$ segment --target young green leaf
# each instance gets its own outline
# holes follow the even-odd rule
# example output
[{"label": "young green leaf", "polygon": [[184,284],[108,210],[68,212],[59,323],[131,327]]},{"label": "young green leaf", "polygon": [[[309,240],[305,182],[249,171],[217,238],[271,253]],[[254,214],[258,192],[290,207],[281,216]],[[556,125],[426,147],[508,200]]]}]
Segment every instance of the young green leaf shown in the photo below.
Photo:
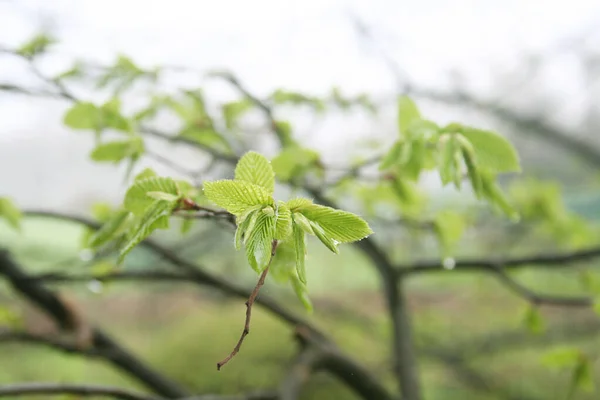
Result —
[{"label": "young green leaf", "polygon": [[80,102],[75,104],[68,110],[64,116],[63,121],[65,125],[73,129],[80,130],[94,130],[100,127],[101,118],[100,111],[95,104],[87,102]]},{"label": "young green leaf", "polygon": [[520,217],[518,213],[509,202],[504,194],[498,185],[495,180],[495,176],[490,173],[485,173],[481,175],[482,191],[483,195],[487,198],[501,210],[511,219],[514,221],[518,221]]},{"label": "young green leaf", "polygon": [[10,226],[16,230],[20,230],[21,224],[22,214],[19,208],[15,206],[14,202],[10,198],[6,197],[0,197],[0,219],[3,218]]},{"label": "young green leaf", "polygon": [[275,176],[273,169],[268,159],[258,153],[253,151],[249,151],[241,157],[236,166],[235,171],[235,180],[242,180],[263,187],[272,196],[274,192]]},{"label": "young green leaf", "polygon": [[292,286],[298,298],[301,302],[307,311],[307,312],[312,313],[313,311],[313,306],[308,296],[308,292],[306,287],[294,272],[291,277]]},{"label": "young green leaf", "polygon": [[293,215],[294,224],[296,224],[306,233],[313,235],[315,235],[314,231],[311,225],[309,220],[303,215],[299,212],[295,212],[291,215]]},{"label": "young green leaf", "polygon": [[589,392],[593,392],[595,387],[594,382],[594,375],[592,369],[592,365],[590,361],[587,357],[580,357],[579,361],[573,371],[572,380],[569,396],[571,398],[577,389]]},{"label": "young green leaf", "polygon": [[520,163],[517,153],[511,143],[502,136],[493,132],[466,127],[462,127],[460,134],[467,139],[473,146],[477,164],[481,167],[494,172],[517,172],[521,171]]},{"label": "young green leaf", "polygon": [[293,198],[295,199],[291,199],[286,202],[287,207],[293,212],[295,212],[307,207],[313,204],[313,203],[310,199],[304,198]]},{"label": "young green leaf", "polygon": [[247,239],[248,235],[252,230],[256,222],[257,214],[262,206],[257,206],[249,209],[250,212],[244,213],[242,217],[238,218],[237,227],[234,240],[236,250],[240,250],[242,247],[244,236],[245,233]]},{"label": "young green leaf", "polygon": [[449,211],[444,211],[437,214],[435,221],[435,229],[443,251],[443,256],[449,256],[454,246],[460,239],[466,227],[466,224],[463,216],[455,212]]},{"label": "young green leaf", "polygon": [[204,182],[204,192],[207,198],[216,205],[235,215],[239,215],[249,208],[256,205],[263,205],[265,206],[274,204],[270,193],[264,187],[241,180],[218,180],[220,181]]},{"label": "young green leaf", "polygon": [[306,284],[307,280],[306,276],[305,259],[306,253],[305,234],[304,230],[294,222],[293,227],[293,234],[296,256],[296,270],[300,281]]},{"label": "young green leaf", "polygon": [[543,318],[537,307],[533,306],[529,306],[526,311],[524,318],[524,323],[531,333],[538,334],[542,333],[545,329],[545,326]]},{"label": "young green leaf", "polygon": [[150,168],[146,168],[143,170],[134,177],[134,181],[139,181],[147,178],[156,177],[157,175],[155,171]]},{"label": "young green leaf", "polygon": [[476,162],[473,149],[470,145],[470,143],[461,142],[461,153],[465,162],[467,169],[468,176],[470,180],[473,191],[477,198],[480,198],[482,195],[482,178],[479,170],[476,164]]},{"label": "young green leaf", "polygon": [[139,137],[132,137],[131,139],[114,141],[100,144],[91,152],[90,157],[93,160],[99,162],[119,162],[128,157],[139,157],[144,149],[143,140]]},{"label": "young green leaf", "polygon": [[152,204],[149,206],[137,225],[133,228],[131,233],[127,242],[120,252],[118,262],[120,264],[129,252],[142,241],[152,234],[153,231],[157,229],[167,229],[169,226],[169,217],[175,205],[176,204],[160,200],[154,200]]},{"label": "young green leaf", "polygon": [[542,358],[541,361],[545,366],[555,368],[561,368],[572,367],[576,365],[581,356],[581,351],[574,347],[559,347],[551,350],[545,353]]},{"label": "young green leaf", "polygon": [[309,220],[317,223],[322,229],[327,236],[341,243],[347,243],[357,241],[363,239],[373,233],[366,221],[357,215],[349,212],[335,209],[330,207],[314,204],[301,208],[300,212]]},{"label": "young green leaf", "polygon": [[274,238],[276,221],[274,216],[271,216],[261,210],[256,212],[256,217],[254,227],[246,231],[247,238],[245,243],[246,247],[246,255],[251,266],[257,273],[261,273],[267,266],[271,257],[272,245]]},{"label": "young green leaf", "polygon": [[156,200],[162,200],[170,202],[175,202],[179,200],[180,196],[160,191],[150,191],[146,193],[147,196],[152,198]]},{"label": "young green leaf", "polygon": [[461,163],[456,163],[456,155],[459,149],[459,148],[453,136],[449,134],[444,134],[439,138],[438,145],[439,154],[438,163],[439,174],[443,185],[445,185],[453,181],[456,174],[456,169],[460,167]]},{"label": "young green leaf", "polygon": [[92,235],[89,240],[89,246],[92,248],[97,248],[105,244],[115,238],[123,232],[124,228],[128,226],[128,223],[132,214],[126,210],[121,210],[114,214],[108,221],[103,224],[101,228]]},{"label": "young green leaf", "polygon": [[287,238],[292,232],[292,219],[291,212],[284,202],[280,201],[277,203],[276,218],[277,216],[276,225],[275,239],[279,240],[283,240]]},{"label": "young green leaf", "polygon": [[17,49],[16,53],[23,56],[27,58],[32,58],[42,53],[50,46],[56,42],[54,38],[44,34],[38,34]]},{"label": "young green leaf", "polygon": [[271,164],[278,179],[285,181],[289,181],[293,178],[299,177],[306,173],[311,167],[315,166],[319,158],[319,154],[313,150],[307,149],[297,145],[293,145],[285,148],[276,156],[272,159]]},{"label": "young green leaf", "polygon": [[398,111],[398,125],[399,131],[401,135],[405,135],[407,132],[411,124],[421,119],[421,115],[415,103],[409,98],[405,96],[400,96],[397,103]]},{"label": "young green leaf", "polygon": [[295,274],[296,266],[296,251],[294,242],[291,240],[280,241],[270,266],[269,275],[274,280],[279,283],[284,283],[288,282],[293,274]]},{"label": "young green leaf", "polygon": [[149,192],[161,192],[173,195],[179,197],[179,191],[176,183],[173,179],[165,177],[152,177],[135,181],[126,193],[124,201],[124,207],[135,215],[138,216],[145,214],[147,209],[154,204],[156,200],[146,194]]},{"label": "young green leaf", "polygon": [[338,242],[327,235],[327,234],[319,224],[313,221],[309,221],[310,225],[315,236],[330,250],[336,254],[338,254],[339,250],[337,246]]},{"label": "young green leaf", "polygon": [[403,149],[406,143],[401,140],[397,140],[392,146],[388,152],[383,158],[379,166],[379,170],[382,171],[388,169],[393,166],[399,163]]}]

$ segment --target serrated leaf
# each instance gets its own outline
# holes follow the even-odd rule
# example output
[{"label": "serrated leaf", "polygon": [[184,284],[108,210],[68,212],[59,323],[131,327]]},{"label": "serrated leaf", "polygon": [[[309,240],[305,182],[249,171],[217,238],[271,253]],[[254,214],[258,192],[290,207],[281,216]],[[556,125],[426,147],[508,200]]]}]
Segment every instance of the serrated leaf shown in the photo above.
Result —
[{"label": "serrated leaf", "polygon": [[22,213],[18,207],[14,203],[10,198],[6,197],[0,197],[0,219],[4,219],[10,226],[16,230],[20,230],[21,226]]},{"label": "serrated leaf", "polygon": [[463,127],[459,134],[463,136],[472,144],[475,154],[477,165],[495,172],[517,172],[521,171],[519,159],[516,151],[510,142],[502,136],[490,131],[483,130],[466,127]]},{"label": "serrated leaf", "polygon": [[138,137],[135,137],[127,140],[122,140],[99,144],[90,154],[91,159],[98,162],[119,162],[128,157],[138,157],[143,152],[144,148],[142,139]]},{"label": "serrated leaf", "polygon": [[272,245],[274,238],[276,221],[274,216],[271,216],[258,210],[256,213],[255,223],[253,228],[247,230],[246,251],[247,258],[250,265],[257,273],[262,273],[268,264],[271,257]]},{"label": "serrated leaf", "polygon": [[421,115],[419,110],[415,103],[409,98],[405,96],[400,96],[397,103],[398,111],[398,126],[400,134],[406,134],[411,124],[421,119]]},{"label": "serrated leaf", "polygon": [[315,234],[309,220],[303,215],[299,212],[294,212],[293,214],[293,218],[294,224],[296,224],[305,232],[312,235],[316,235]]},{"label": "serrated leaf", "polygon": [[315,236],[330,250],[335,254],[339,254],[339,250],[337,246],[338,242],[333,239],[327,235],[323,228],[317,223],[313,221],[309,220],[310,225]]},{"label": "serrated leaf", "polygon": [[249,208],[256,205],[263,205],[265,206],[274,204],[270,193],[263,187],[246,181],[236,180],[218,180],[220,181],[204,182],[204,194],[211,202],[235,215],[239,215]]},{"label": "serrated leaf", "polygon": [[239,218],[237,224],[237,228],[235,234],[234,242],[236,250],[240,250],[242,247],[244,235],[245,233],[249,233],[251,232],[256,221],[257,216],[256,214],[259,210],[261,206],[260,206],[249,209],[250,212],[243,214],[243,218]]},{"label": "serrated leaf", "polygon": [[263,187],[272,196],[274,192],[275,178],[275,174],[271,165],[268,159],[259,153],[253,151],[249,151],[242,156],[238,162],[235,169],[235,179],[244,181]]},{"label": "serrated leaf", "polygon": [[307,280],[306,275],[305,259],[306,253],[305,232],[298,224],[294,223],[293,226],[293,235],[295,247],[296,257],[296,270],[300,281],[306,284]]},{"label": "serrated leaf", "polygon": [[291,199],[286,202],[287,207],[293,212],[298,211],[313,204],[313,203],[310,199],[304,198],[293,198],[295,199]]},{"label": "serrated leaf", "polygon": [[124,207],[135,215],[137,216],[145,214],[147,209],[157,201],[146,194],[149,192],[162,192],[174,195],[179,196],[178,188],[176,183],[173,179],[165,177],[153,177],[142,179],[137,181],[130,187],[126,193],[124,201]]},{"label": "serrated leaf", "polygon": [[65,114],[63,119],[63,123],[70,128],[80,130],[94,130],[100,128],[101,118],[100,111],[96,105],[88,102],[79,102],[72,106]]},{"label": "serrated leaf", "polygon": [[335,209],[330,207],[314,204],[302,208],[299,212],[309,220],[317,223],[321,227],[328,237],[342,243],[347,243],[357,241],[363,239],[373,233],[366,221],[357,215],[349,212]]},{"label": "serrated leaf", "polygon": [[291,277],[292,286],[298,298],[309,313],[313,313],[313,306],[308,295],[308,291],[306,287],[298,277],[295,273]]},{"label": "serrated leaf", "polygon": [[296,253],[293,240],[286,240],[279,242],[269,270],[269,276],[277,282],[282,283],[288,282],[293,274],[295,274],[296,264]]},{"label": "serrated leaf", "polygon": [[127,225],[129,218],[132,214],[126,210],[121,210],[116,213],[102,225],[103,226],[91,236],[89,240],[89,246],[92,248],[97,248],[107,243],[119,235]]},{"label": "serrated leaf", "polygon": [[125,246],[121,249],[118,261],[119,265],[123,261],[125,257],[132,249],[149,236],[150,236],[155,229],[167,229],[169,226],[169,217],[175,205],[172,203],[160,200],[154,200],[152,204],[149,206],[137,225],[133,228],[128,241]]},{"label": "serrated leaf", "polygon": [[283,240],[287,238],[292,232],[292,219],[291,212],[284,202],[279,201],[277,204],[277,209],[276,216],[277,214],[276,226],[275,239],[279,240]]}]

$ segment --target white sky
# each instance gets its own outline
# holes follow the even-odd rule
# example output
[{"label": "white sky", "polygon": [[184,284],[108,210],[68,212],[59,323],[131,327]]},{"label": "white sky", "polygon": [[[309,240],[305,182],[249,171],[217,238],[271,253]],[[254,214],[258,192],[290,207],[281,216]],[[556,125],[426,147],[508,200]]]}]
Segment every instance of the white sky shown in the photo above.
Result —
[{"label": "white sky", "polygon": [[[488,0],[411,0],[407,1],[379,0],[362,1],[320,0],[288,1],[269,0],[0,0],[0,45],[15,46],[33,34],[43,21],[55,27],[60,41],[55,51],[66,61],[73,58],[89,58],[110,63],[118,52],[126,53],[141,65],[174,64],[203,69],[226,67],[238,74],[252,90],[263,93],[276,87],[295,88],[305,92],[322,93],[337,84],[349,93],[364,91],[375,94],[394,92],[394,81],[377,56],[369,53],[359,41],[348,16],[350,12],[357,15],[374,30],[376,37],[417,82],[433,85],[446,83],[447,72],[455,68],[468,74],[470,82],[485,87],[490,66],[512,66],[522,50],[542,49],[600,19],[600,2],[596,0],[546,1]],[[50,135],[64,141],[64,151],[44,161],[50,163],[58,157],[64,162],[77,163],[70,146],[80,146],[80,139],[70,139],[61,127],[59,114],[46,103],[0,96],[0,148],[15,145],[25,152],[41,138],[40,146],[44,146]],[[27,79],[22,72],[23,65],[2,57],[0,61],[0,82],[12,79]],[[0,158],[0,183],[13,182],[0,188],[15,196],[24,197],[15,179],[2,172],[6,164]],[[575,84],[563,68],[553,70],[552,78],[563,88]],[[45,163],[34,164],[36,180],[61,179],[49,174]]]}]

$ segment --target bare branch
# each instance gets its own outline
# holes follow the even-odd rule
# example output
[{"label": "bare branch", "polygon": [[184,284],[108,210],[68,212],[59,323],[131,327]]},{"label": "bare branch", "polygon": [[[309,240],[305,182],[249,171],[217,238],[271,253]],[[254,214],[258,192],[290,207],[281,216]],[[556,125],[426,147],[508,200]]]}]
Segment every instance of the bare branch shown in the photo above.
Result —
[{"label": "bare branch", "polygon": [[[108,335],[98,328],[92,328],[92,347],[100,352],[106,352],[111,354],[110,361],[117,367],[126,372],[162,396],[173,398],[183,397],[186,393],[174,383],[153,370],[123,348]],[[43,286],[38,282],[30,280],[28,276],[9,256],[7,252],[0,250],[0,274],[4,275],[15,290],[19,292],[43,310],[56,321],[58,325],[64,328],[69,328],[70,321],[72,320],[71,313],[55,293]]]},{"label": "bare branch", "polygon": [[107,396],[124,400],[157,400],[158,398],[136,393],[123,389],[114,387],[93,385],[71,384],[43,383],[20,383],[0,386],[0,397],[10,397],[37,395],[61,395],[96,396]]},{"label": "bare branch", "polygon": [[[600,258],[600,247],[592,247],[590,248],[566,253],[548,254],[540,254],[531,256],[506,259],[473,259],[455,260],[452,270],[488,270],[494,272],[499,268],[506,268],[511,269],[527,267],[540,266],[546,268],[564,268],[573,263],[590,260],[596,258]],[[397,266],[397,273],[404,276],[422,273],[433,272],[447,271],[441,261],[424,261],[411,264]]]},{"label": "bare branch", "polygon": [[0,330],[0,342],[17,342],[38,344],[60,350],[68,353],[85,355],[89,357],[102,357],[106,358],[110,356],[106,353],[100,352],[93,348],[82,348],[67,341],[45,335],[40,335],[27,332],[8,330]]}]

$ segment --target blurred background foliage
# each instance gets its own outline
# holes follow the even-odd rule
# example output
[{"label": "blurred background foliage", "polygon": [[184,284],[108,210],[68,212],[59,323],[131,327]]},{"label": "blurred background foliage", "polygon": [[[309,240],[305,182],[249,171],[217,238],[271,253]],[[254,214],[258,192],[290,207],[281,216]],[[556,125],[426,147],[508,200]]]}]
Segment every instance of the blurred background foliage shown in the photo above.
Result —
[{"label": "blurred background foliage", "polygon": [[[450,5],[377,2],[383,11],[370,11],[355,3],[350,14],[345,4],[309,2],[308,10],[280,10],[269,1],[254,8],[274,7],[266,22],[287,14],[274,27],[302,42],[264,44],[273,33],[262,27],[252,34],[235,27],[237,16],[219,28],[205,28],[205,37],[188,27],[177,28],[195,6],[189,4],[123,2],[122,15],[116,16],[117,2],[80,4],[7,1],[0,6],[1,45],[0,74],[2,129],[0,136],[0,195],[23,210],[42,209],[92,216],[102,222],[121,202],[128,183],[123,180],[150,167],[163,175],[204,179],[232,176],[232,166],[209,157],[212,151],[227,155],[250,147],[271,156],[280,181],[277,196],[283,198],[300,191],[298,177],[312,180],[331,192],[344,208],[363,214],[395,262],[403,265],[445,257],[494,259],[572,251],[598,245],[600,202],[599,69],[600,9],[590,2],[574,2],[573,7],[540,4],[516,12],[514,3],[475,6],[467,1]],[[600,320],[594,310],[534,306],[510,292],[489,273],[453,270],[413,276],[406,283],[426,399],[564,399],[573,380],[573,354],[584,354],[590,371],[580,376],[573,399],[597,399]],[[296,351],[289,328],[259,309],[241,355],[220,373],[213,366],[238,338],[244,305],[215,291],[162,283],[91,282],[53,285],[76,299],[88,315],[168,376],[200,393],[234,393],[276,386]],[[437,174],[424,174],[417,184],[406,182],[401,195],[393,191],[371,159],[385,153],[397,139],[396,96],[399,91],[412,97],[432,120],[482,126],[507,136],[519,152],[523,173],[500,176],[501,187],[522,218],[516,223],[475,198],[470,191],[441,187]],[[394,384],[389,347],[389,325],[376,273],[363,254],[349,246],[336,256],[311,241],[307,267],[315,313],[309,317],[392,388]],[[114,269],[113,257],[96,258],[83,246],[90,233],[75,223],[25,216],[15,232],[15,212],[8,202],[1,203],[0,244],[31,272],[103,273]],[[43,381],[104,383],[141,388],[103,363],[32,346],[0,343],[4,361],[0,362],[0,382]],[[251,286],[255,280],[242,253],[232,251],[232,230],[219,221],[198,220],[184,229],[176,219],[169,230],[156,232],[157,240],[211,271]],[[522,268],[509,275],[537,293],[600,296],[598,260],[587,260],[562,269]],[[0,294],[2,324],[44,332],[53,329],[45,318],[3,285]],[[277,112],[277,142],[261,112],[223,80],[207,80],[203,71],[222,67],[233,71]],[[325,374],[317,374],[303,393],[305,399],[356,398],[342,385]],[[144,13],[138,7],[147,7],[151,14],[165,12],[166,25],[175,32],[158,39],[154,52],[148,44],[168,30],[159,21],[143,17],[147,39],[134,32],[143,22],[131,22],[130,31],[120,29],[123,19]],[[136,248],[122,269],[168,268],[164,260],[144,248]],[[452,25],[440,24],[429,37],[411,25],[395,31],[392,17],[422,21],[448,19]],[[299,312],[304,312],[288,288],[269,281],[263,290]],[[478,29],[491,21],[504,26],[479,37],[466,29],[444,36],[453,26],[468,25]],[[495,38],[510,31],[515,14],[529,21],[504,43]],[[198,153],[177,142],[161,140],[162,131],[208,150]],[[103,127],[102,138],[122,142],[106,153],[93,130]],[[152,125],[142,145],[132,134],[143,124]],[[324,47],[309,48],[320,40],[339,47],[329,55]],[[94,36],[82,25],[98,20],[100,36]],[[41,21],[44,29],[21,28],[23,21]],[[222,6],[214,5],[213,17],[226,20]],[[442,60],[447,46],[459,55]],[[73,108],[69,93],[84,101]],[[299,28],[291,33],[283,25],[296,23]],[[240,60],[225,54],[229,45]],[[90,42],[79,43],[78,29]],[[319,34],[306,33],[312,23]]]}]

